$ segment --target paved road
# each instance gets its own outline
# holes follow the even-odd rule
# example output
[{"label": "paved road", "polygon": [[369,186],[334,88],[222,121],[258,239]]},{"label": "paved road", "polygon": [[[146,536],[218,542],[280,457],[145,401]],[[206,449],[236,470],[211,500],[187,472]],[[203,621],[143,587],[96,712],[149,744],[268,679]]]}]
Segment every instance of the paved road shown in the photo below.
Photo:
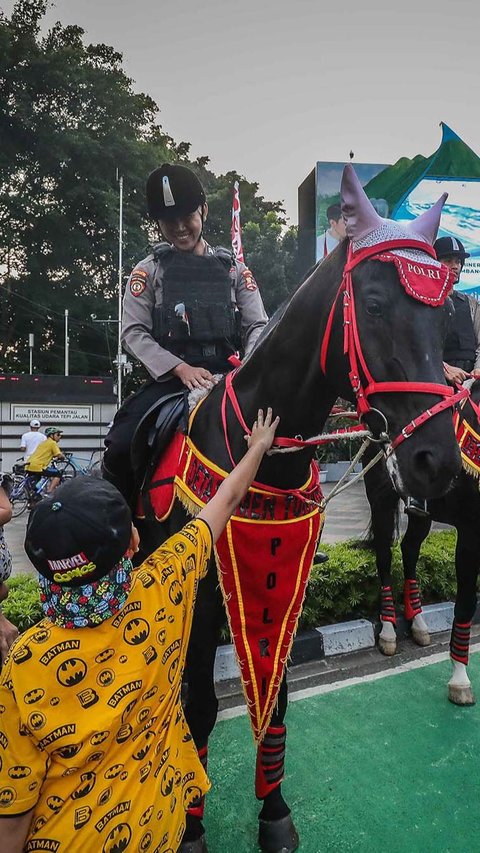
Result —
[{"label": "paved road", "polygon": [[[332,499],[328,506],[326,521],[321,541],[330,544],[340,541],[361,536],[367,529],[369,522],[369,511],[363,484],[359,482],[354,484],[348,489]],[[23,545],[27,520],[27,513],[9,523],[6,529],[6,537],[13,557],[13,574],[25,572],[35,572],[24,551]],[[323,486],[324,493],[328,495],[335,484],[326,482]],[[434,529],[441,529],[447,525],[433,524]]]}]

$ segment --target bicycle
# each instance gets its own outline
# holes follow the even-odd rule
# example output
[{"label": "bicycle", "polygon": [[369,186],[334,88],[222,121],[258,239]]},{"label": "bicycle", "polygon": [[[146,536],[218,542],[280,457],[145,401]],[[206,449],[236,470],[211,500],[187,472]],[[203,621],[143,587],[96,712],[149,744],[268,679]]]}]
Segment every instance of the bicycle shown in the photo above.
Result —
[{"label": "bicycle", "polygon": [[[67,478],[76,474],[84,475],[88,475],[100,471],[101,465],[101,459],[94,460],[95,455],[99,452],[94,450],[88,459],[83,458],[71,452],[66,452],[65,455],[66,462],[59,464],[64,464],[67,471]],[[72,469],[76,472],[71,474]]]},{"label": "bicycle", "polygon": [[[13,484],[10,496],[10,501],[12,508],[12,517],[16,518],[23,514],[27,508],[32,508],[34,504],[38,502],[48,494],[47,487],[52,477],[57,475],[49,475],[45,474],[38,478],[35,475],[24,470],[24,464],[16,463],[13,467]],[[73,465],[70,464],[68,460],[63,460],[50,465],[58,471],[58,476],[61,482],[76,476],[76,471]]]}]

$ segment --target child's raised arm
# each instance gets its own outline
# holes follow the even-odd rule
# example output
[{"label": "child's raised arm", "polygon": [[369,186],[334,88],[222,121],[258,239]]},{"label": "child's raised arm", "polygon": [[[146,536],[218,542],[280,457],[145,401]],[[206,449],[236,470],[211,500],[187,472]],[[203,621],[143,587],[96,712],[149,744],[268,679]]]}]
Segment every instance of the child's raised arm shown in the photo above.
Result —
[{"label": "child's raised arm", "polygon": [[272,409],[268,407],[265,419],[261,408],[253,426],[251,435],[246,437],[248,449],[245,455],[223,482],[215,495],[201,511],[197,517],[206,521],[211,529],[214,543],[217,541],[231,515],[242,499],[255,477],[265,452],[269,450],[272,445],[279,420],[279,416],[273,420]]}]

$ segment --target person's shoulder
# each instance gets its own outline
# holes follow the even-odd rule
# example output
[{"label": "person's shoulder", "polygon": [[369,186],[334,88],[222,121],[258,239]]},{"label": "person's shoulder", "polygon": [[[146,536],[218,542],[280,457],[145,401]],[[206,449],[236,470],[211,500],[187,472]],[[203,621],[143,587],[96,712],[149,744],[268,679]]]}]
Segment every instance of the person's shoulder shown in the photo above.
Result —
[{"label": "person's shoulder", "polygon": [[26,663],[35,661],[39,652],[44,653],[45,648],[44,644],[48,641],[51,631],[51,622],[47,619],[42,619],[41,621],[28,628],[14,640],[9,650],[8,654],[1,671],[1,680],[4,685],[13,678],[18,667],[22,665],[22,672],[25,672],[24,666]]},{"label": "person's shoulder", "polygon": [[231,265],[235,265],[235,257],[232,250],[227,248],[223,246],[218,246],[212,247],[207,244],[207,249],[206,254],[211,254],[220,260]]},{"label": "person's shoulder", "polygon": [[153,251],[137,263],[132,269],[131,276],[135,275],[137,273],[143,273],[148,274],[152,273],[154,269],[155,259],[154,253]]}]

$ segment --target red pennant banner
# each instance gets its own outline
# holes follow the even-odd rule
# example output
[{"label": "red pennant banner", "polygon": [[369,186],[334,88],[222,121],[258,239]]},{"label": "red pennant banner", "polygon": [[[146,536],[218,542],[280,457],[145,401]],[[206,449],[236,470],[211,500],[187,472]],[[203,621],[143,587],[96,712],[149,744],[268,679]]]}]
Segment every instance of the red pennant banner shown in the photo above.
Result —
[{"label": "red pennant banner", "polygon": [[[298,490],[286,492],[254,484],[232,517],[215,548],[219,576],[255,738],[260,741],[269,724],[300,615],[306,587],[324,518],[320,510],[321,494],[317,465],[312,464],[309,480]],[[187,437],[176,481],[176,494],[189,511],[194,513],[214,495],[227,473],[203,457]]]}]

